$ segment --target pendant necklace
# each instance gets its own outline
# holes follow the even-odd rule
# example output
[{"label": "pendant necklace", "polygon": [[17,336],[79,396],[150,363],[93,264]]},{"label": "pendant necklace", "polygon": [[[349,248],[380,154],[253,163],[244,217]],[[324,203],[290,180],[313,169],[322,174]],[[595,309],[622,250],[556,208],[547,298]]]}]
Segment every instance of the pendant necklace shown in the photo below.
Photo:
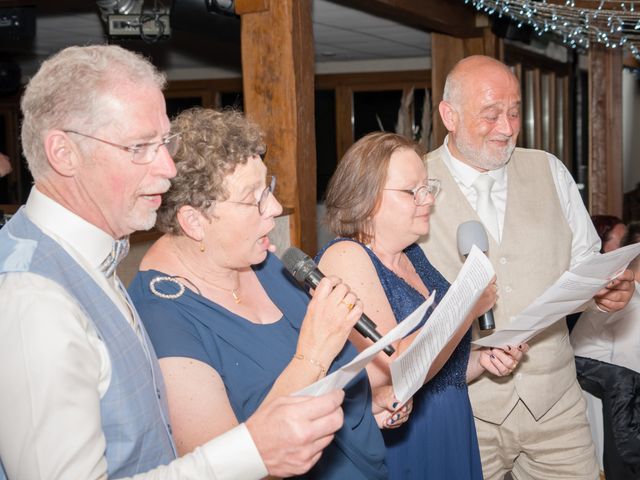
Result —
[{"label": "pendant necklace", "polygon": [[196,272],[186,263],[178,252],[177,247],[174,242],[174,247],[176,256],[180,262],[187,270],[198,278],[202,281],[216,288],[230,293],[232,296],[236,304],[241,304],[241,299],[239,294],[240,290],[240,280],[238,275],[237,282],[237,286],[234,288],[229,288],[223,287],[212,282],[208,280]]}]

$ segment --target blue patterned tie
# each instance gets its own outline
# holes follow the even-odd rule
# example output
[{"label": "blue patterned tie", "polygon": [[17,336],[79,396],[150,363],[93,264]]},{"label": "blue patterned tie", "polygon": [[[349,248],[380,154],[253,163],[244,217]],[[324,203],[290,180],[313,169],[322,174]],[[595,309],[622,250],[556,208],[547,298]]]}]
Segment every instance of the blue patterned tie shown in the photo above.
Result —
[{"label": "blue patterned tie", "polygon": [[118,264],[129,252],[129,237],[127,236],[115,241],[113,245],[110,253],[100,266],[101,270],[108,279],[113,275]]}]

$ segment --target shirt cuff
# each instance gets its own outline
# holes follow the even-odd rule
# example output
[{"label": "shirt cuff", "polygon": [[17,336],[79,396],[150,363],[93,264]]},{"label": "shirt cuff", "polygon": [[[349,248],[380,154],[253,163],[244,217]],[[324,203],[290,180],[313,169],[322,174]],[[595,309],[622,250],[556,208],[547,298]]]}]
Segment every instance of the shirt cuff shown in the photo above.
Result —
[{"label": "shirt cuff", "polygon": [[585,311],[588,311],[596,313],[602,313],[607,314],[612,313],[603,309],[598,305],[594,299],[593,299],[587,304],[587,308],[585,308]]},{"label": "shirt cuff", "polygon": [[250,480],[258,480],[268,475],[268,471],[248,430],[244,423],[202,445],[201,450],[214,473],[216,480],[231,480],[240,478]]}]

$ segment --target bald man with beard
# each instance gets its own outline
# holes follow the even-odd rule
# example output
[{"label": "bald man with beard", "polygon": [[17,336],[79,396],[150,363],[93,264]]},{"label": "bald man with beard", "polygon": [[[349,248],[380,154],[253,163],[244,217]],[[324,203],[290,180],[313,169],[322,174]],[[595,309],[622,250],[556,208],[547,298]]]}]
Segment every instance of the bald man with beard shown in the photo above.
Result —
[{"label": "bald man with beard", "polygon": [[[427,156],[428,172],[442,181],[442,193],[431,218],[431,233],[420,242],[431,262],[451,282],[463,264],[455,245],[457,225],[468,220],[483,221],[489,236],[489,257],[496,271],[499,296],[494,312],[497,330],[507,328],[511,320],[564,272],[600,250],[600,242],[571,175],[557,158],[543,151],[515,148],[521,124],[521,98],[519,81],[507,66],[489,57],[473,56],[461,60],[448,75],[439,112],[449,133],[443,145]],[[502,479],[509,471],[515,479],[597,479],[599,471],[585,413],[585,403],[579,386],[565,322],[560,320],[531,340],[529,352],[510,377],[496,377],[486,372],[469,385],[485,479]],[[626,272],[595,296],[592,307],[614,312],[627,304],[633,292],[633,273]],[[478,209],[478,199],[483,197],[481,183],[486,183],[492,208]]]}]

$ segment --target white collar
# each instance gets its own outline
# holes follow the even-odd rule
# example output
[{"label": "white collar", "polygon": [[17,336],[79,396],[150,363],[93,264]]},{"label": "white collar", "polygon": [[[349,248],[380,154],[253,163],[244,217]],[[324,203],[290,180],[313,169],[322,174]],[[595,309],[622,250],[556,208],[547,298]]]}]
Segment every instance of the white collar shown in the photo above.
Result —
[{"label": "white collar", "polygon": [[[472,189],[472,186],[475,181],[482,173],[469,165],[453,156],[448,148],[449,136],[447,135],[444,141],[444,151],[443,160],[458,181],[467,187]],[[506,178],[506,165],[496,170],[492,170],[485,172],[495,180],[497,185],[504,185]]]},{"label": "white collar", "polygon": [[30,220],[55,240],[66,248],[69,248],[74,256],[82,259],[95,268],[98,268],[111,251],[114,241],[111,236],[99,228],[83,219],[41,192],[34,186],[31,191],[25,206],[25,213]]}]

